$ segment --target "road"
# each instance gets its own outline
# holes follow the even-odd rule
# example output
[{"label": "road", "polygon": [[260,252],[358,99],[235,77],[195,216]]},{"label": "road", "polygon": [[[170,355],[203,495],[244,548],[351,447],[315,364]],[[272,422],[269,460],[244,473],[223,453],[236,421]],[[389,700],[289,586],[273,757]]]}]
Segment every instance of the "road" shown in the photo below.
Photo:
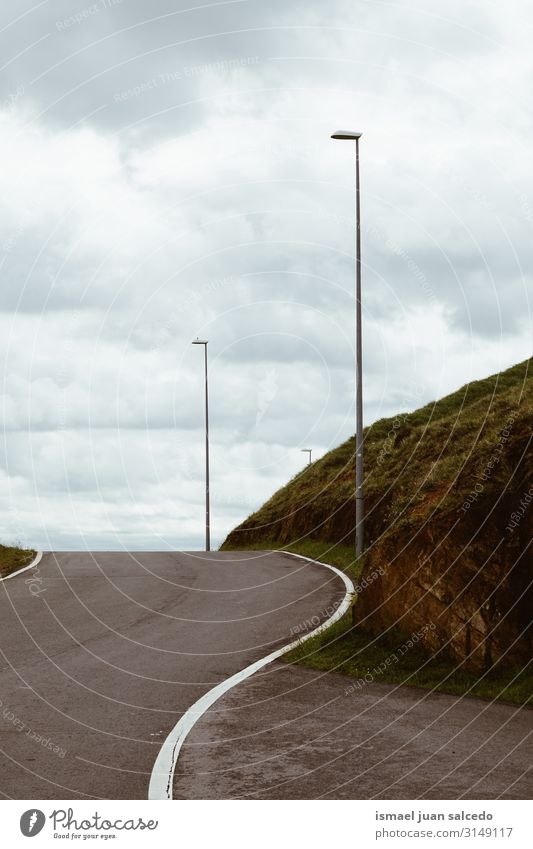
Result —
[{"label": "road", "polygon": [[180,755],[174,781],[174,798],[325,799],[533,799],[533,709],[488,701],[482,699],[435,694],[419,689],[376,682],[365,683],[337,674],[275,662],[228,693],[201,718],[191,732]]},{"label": "road", "polygon": [[3,796],[16,799],[147,798],[150,774],[161,743],[186,709],[213,686],[291,639],[290,630],[337,603],[344,595],[343,581],[322,567],[276,553],[47,553],[37,567],[0,584],[0,770]]},{"label": "road", "polygon": [[[150,777],[160,746],[185,711],[212,687],[292,639],[291,631],[317,616],[327,618],[346,592],[342,580],[326,568],[277,553],[47,553],[37,568],[0,584],[0,764],[3,796],[16,799],[147,798]],[[275,661],[229,691],[203,715],[187,737],[178,760],[173,789],[174,799],[195,798],[533,798],[533,710],[373,682],[358,687],[354,680],[338,674],[291,666]]]}]

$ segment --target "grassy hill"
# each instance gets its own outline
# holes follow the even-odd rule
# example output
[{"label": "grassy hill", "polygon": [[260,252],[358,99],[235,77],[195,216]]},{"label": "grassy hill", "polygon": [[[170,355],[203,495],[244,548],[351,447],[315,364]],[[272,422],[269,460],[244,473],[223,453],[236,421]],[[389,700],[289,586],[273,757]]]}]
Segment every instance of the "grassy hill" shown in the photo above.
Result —
[{"label": "grassy hill", "polygon": [[[435,512],[447,510],[452,506],[460,509],[475,487],[472,472],[484,470],[507,422],[515,415],[504,451],[477,501],[486,499],[490,492],[503,487],[513,472],[513,445],[531,437],[533,405],[533,360],[527,360],[501,373],[466,385],[456,392],[413,412],[377,421],[364,431],[366,524],[366,548],[404,524],[419,524]],[[354,442],[351,438],[297,475],[232,532],[223,543],[222,549],[312,540],[352,547],[354,543]]]},{"label": "grassy hill", "polygon": [[[442,399],[413,412],[378,421],[364,430],[366,523],[364,564],[356,564],[352,554],[354,543],[354,441],[353,437],[302,471],[227,536],[222,549],[287,548],[343,566],[355,575],[383,567],[387,574],[360,598],[354,614],[362,627],[348,634],[345,622],[325,655],[323,641],[305,662],[357,671],[358,665],[346,659],[357,642],[359,655],[364,632],[382,641],[396,640],[429,616],[439,616],[439,628],[430,633],[436,643],[425,650],[438,653],[441,664],[445,658],[478,676],[502,673],[492,668],[502,653],[512,608],[514,634],[521,627],[520,650],[511,659],[522,668],[531,645],[531,582],[533,571],[530,546],[533,509],[527,511],[533,490],[532,424],[533,420],[533,360],[527,360],[503,372],[469,384]],[[415,613],[404,617],[403,608],[414,608]],[[496,597],[490,588],[501,587]]]}]

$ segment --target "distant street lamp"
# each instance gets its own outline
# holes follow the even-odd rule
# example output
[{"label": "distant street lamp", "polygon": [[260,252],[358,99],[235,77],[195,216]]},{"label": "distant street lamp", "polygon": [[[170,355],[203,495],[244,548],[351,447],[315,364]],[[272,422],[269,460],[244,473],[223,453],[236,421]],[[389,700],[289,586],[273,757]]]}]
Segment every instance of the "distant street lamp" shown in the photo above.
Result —
[{"label": "distant street lamp", "polygon": [[360,557],[363,551],[364,527],[363,470],[363,393],[362,370],[362,329],[361,306],[361,239],[360,206],[359,146],[359,140],[362,134],[361,132],[339,130],[332,134],[331,138],[335,139],[355,141],[356,167],[356,317],[355,337],[356,341],[356,440],[355,451],[356,455],[355,484],[356,512],[356,558]]},{"label": "distant street lamp", "polygon": [[205,495],[205,525],[206,551],[210,551],[210,504],[209,481],[209,426],[208,403],[208,378],[207,349],[208,341],[197,338],[191,344],[198,345],[204,345],[205,383],[205,464],[206,468],[205,477],[206,494]]},{"label": "distant street lamp", "polygon": [[302,452],[307,453],[308,453],[308,465],[311,465],[312,461],[312,449],[301,449]]}]

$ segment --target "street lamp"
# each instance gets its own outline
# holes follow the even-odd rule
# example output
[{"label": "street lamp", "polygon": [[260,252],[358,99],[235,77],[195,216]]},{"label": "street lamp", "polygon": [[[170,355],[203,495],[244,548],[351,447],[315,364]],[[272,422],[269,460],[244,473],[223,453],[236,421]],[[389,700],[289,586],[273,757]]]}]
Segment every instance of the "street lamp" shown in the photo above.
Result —
[{"label": "street lamp", "polygon": [[311,465],[312,461],[312,449],[301,449],[302,452],[307,453],[308,453],[308,465]]},{"label": "street lamp", "polygon": [[208,404],[208,377],[207,354],[207,349],[208,341],[197,339],[192,342],[193,345],[204,345],[205,383],[205,457],[206,473],[205,477],[206,491],[205,502],[206,500],[205,514],[206,528],[205,532],[206,538],[206,551],[210,551],[210,505],[209,482],[209,427]]},{"label": "street lamp", "polygon": [[359,145],[359,139],[363,133],[347,130],[339,130],[332,134],[332,139],[355,141],[356,169],[356,326],[355,330],[356,350],[356,439],[355,450],[356,454],[355,485],[356,511],[356,558],[360,557],[363,551],[364,519],[363,478],[363,413],[362,360],[362,330],[361,307],[361,240],[360,207]]}]

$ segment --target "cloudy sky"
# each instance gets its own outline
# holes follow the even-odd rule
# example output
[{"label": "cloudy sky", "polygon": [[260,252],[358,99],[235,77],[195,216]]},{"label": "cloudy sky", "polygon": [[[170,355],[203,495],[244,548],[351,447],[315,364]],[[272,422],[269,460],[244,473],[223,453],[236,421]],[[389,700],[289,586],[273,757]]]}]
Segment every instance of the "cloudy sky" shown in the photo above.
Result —
[{"label": "cloudy sky", "polygon": [[0,456],[0,539],[47,548],[198,548],[203,546],[203,350],[189,344],[196,335],[209,339],[211,404],[213,537],[216,543],[307,461],[299,449],[312,446],[317,457],[353,433],[353,266],[354,162],[351,144],[331,141],[330,132],[345,127],[362,130],[365,421],[409,409],[530,356],[533,249],[532,109],[533,73],[533,16],[527,0],[499,4],[490,0],[235,0],[207,3],[194,0],[3,0],[0,11],[0,317],[2,441]]}]

